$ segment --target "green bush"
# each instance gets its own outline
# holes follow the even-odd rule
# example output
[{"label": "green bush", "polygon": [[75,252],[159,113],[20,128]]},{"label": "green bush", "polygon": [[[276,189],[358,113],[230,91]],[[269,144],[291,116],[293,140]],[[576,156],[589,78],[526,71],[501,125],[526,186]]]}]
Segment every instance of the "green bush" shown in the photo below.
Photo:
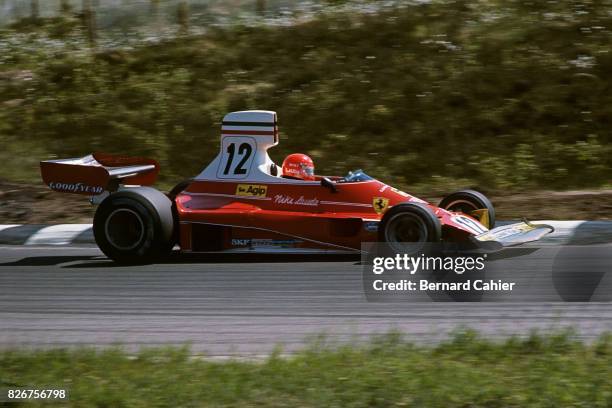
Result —
[{"label": "green bush", "polygon": [[[94,150],[153,156],[162,162],[162,182],[167,184],[198,173],[215,155],[218,148],[220,120],[226,112],[243,109],[269,109],[278,111],[282,143],[271,154],[279,163],[286,153],[300,151],[312,155],[321,174],[340,174],[359,167],[393,184],[418,188],[478,186],[483,189],[578,188],[607,186],[612,178],[612,150],[609,127],[612,122],[612,53],[612,12],[606,0],[564,2],[438,1],[415,5],[383,7],[376,13],[362,13],[345,7],[290,26],[251,26],[211,27],[205,36],[176,39],[126,50],[112,49],[89,50],[78,25],[65,22],[73,30],[59,31],[57,22],[4,31],[0,38],[0,107],[0,136],[5,144],[35,143],[47,152],[43,157],[82,155]],[[0,168],[0,177],[36,177],[36,169],[24,165],[21,169]],[[32,80],[19,79],[23,72],[31,72]],[[51,41],[50,31],[64,42]]]}]

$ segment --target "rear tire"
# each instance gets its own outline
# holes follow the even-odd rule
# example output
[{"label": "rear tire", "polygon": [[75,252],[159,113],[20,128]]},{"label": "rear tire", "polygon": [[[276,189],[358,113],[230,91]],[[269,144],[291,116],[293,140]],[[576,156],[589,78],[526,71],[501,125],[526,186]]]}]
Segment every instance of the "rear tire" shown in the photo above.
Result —
[{"label": "rear tire", "polygon": [[379,228],[379,241],[387,243],[388,248],[395,252],[412,253],[421,252],[427,249],[429,243],[436,243],[441,241],[441,223],[432,210],[426,204],[416,203],[403,203],[394,206],[386,212],[381,221]]},{"label": "rear tire", "polygon": [[146,187],[138,187],[111,194],[100,204],[94,216],[93,231],[96,242],[104,254],[118,263],[136,264],[149,263],[162,258],[170,252],[175,243],[173,238],[174,222],[172,208],[172,202],[162,193],[152,188]]},{"label": "rear tire", "polygon": [[[443,199],[439,204],[438,207],[451,211],[465,214],[476,219],[487,228],[492,229],[495,225],[495,212],[493,204],[491,202],[486,196],[479,192],[474,190],[463,190],[451,194]],[[478,214],[478,210],[487,210],[488,216],[488,222],[482,214]]]}]

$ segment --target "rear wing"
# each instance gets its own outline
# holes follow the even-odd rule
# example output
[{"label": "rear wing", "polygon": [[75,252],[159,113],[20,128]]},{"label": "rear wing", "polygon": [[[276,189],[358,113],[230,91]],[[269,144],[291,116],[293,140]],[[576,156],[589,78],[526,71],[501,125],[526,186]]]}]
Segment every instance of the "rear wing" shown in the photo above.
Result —
[{"label": "rear wing", "polygon": [[107,191],[116,191],[120,184],[141,185],[150,185],[154,183],[159,172],[159,165],[156,160],[138,157],[119,156],[101,153],[94,153],[80,158],[41,161],[40,165],[42,178],[45,184],[55,191],[88,195],[97,195]]}]

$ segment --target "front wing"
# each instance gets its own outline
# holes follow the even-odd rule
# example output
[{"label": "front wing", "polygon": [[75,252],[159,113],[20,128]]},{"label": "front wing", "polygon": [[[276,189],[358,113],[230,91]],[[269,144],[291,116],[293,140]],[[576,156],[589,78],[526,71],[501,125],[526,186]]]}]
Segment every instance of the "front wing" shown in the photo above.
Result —
[{"label": "front wing", "polygon": [[473,237],[477,244],[481,244],[481,246],[493,246],[506,247],[518,245],[539,240],[546,235],[555,231],[552,226],[544,224],[533,224],[527,221],[501,226],[480,234]]}]

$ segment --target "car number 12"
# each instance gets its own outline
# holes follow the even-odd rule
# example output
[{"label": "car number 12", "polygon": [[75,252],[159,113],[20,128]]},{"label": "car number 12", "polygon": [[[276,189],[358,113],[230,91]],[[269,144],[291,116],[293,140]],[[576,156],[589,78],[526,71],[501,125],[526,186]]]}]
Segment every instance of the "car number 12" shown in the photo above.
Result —
[{"label": "car number 12", "polygon": [[[238,153],[242,156],[242,158],[239,163],[235,166],[233,170],[233,174],[240,175],[246,174],[247,170],[243,167],[250,157],[252,153],[252,148],[250,144],[246,143],[241,143],[238,149]],[[236,143],[230,143],[227,148],[227,153],[229,156],[223,174],[226,175],[230,172],[236,149]]]},{"label": "car number 12", "polygon": [[247,137],[229,137],[224,139],[222,157],[218,175],[221,178],[244,178],[248,175],[253,160],[256,147],[255,141]]}]

